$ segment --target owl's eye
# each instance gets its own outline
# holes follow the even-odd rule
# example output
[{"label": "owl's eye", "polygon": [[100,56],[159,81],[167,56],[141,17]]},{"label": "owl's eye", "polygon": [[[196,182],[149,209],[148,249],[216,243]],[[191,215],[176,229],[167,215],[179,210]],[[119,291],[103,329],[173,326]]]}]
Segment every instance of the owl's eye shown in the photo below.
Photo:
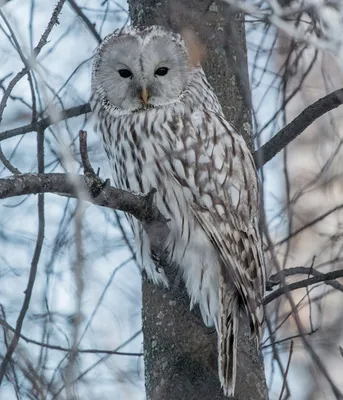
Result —
[{"label": "owl's eye", "polygon": [[128,78],[133,76],[131,75],[133,75],[131,71],[127,69],[122,69],[118,70],[119,75],[123,78]]},{"label": "owl's eye", "polygon": [[158,68],[155,72],[155,75],[161,76],[165,76],[168,72],[169,69],[166,67],[162,67]]}]

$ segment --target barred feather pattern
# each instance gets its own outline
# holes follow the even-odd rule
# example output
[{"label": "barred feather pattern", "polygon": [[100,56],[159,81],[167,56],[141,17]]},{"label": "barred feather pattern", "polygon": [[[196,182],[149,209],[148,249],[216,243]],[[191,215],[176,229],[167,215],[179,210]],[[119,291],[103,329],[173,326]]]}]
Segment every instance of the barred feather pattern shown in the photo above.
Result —
[{"label": "barred feather pattern", "polygon": [[[264,264],[260,234],[258,229],[259,195],[257,174],[251,154],[244,140],[225,119],[219,102],[200,65],[193,66],[187,86],[177,100],[169,104],[130,111],[119,109],[110,103],[103,88],[98,83],[97,73],[103,51],[100,46],[93,67],[93,93],[91,103],[96,120],[95,128],[102,139],[113,173],[114,184],[119,188],[136,192],[146,193],[152,188],[157,188],[155,202],[160,211],[169,219],[170,235],[168,246],[168,261],[180,268],[190,299],[190,308],[198,304],[206,326],[215,326],[218,334],[218,361],[220,382],[226,395],[232,396],[235,391],[238,324],[241,310],[248,315],[252,333],[259,347],[263,326],[263,311],[262,302],[265,285]],[[137,244],[137,258],[153,282],[169,286],[163,269],[156,268],[156,261],[151,253],[149,238],[137,220],[129,218]],[[132,29],[128,34],[141,36],[169,34],[160,27],[152,27],[145,31]],[[185,48],[185,45],[179,35],[170,34],[176,40]],[[117,33],[105,39],[105,43],[116,38]]]}]

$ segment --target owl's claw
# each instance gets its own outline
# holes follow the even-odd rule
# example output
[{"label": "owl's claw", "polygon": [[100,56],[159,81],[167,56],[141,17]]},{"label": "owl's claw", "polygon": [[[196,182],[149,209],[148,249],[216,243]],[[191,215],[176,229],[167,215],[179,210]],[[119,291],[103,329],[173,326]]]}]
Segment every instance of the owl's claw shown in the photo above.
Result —
[{"label": "owl's claw", "polygon": [[96,175],[92,175],[89,177],[87,173],[86,176],[90,183],[90,188],[91,194],[93,198],[97,198],[103,190],[108,188],[110,185],[110,179],[107,179],[104,181]]},{"label": "owl's claw", "polygon": [[156,265],[155,264],[155,269],[157,273],[160,273],[161,269],[161,267],[160,267]]},{"label": "owl's claw", "polygon": [[151,190],[147,193],[145,197],[146,197],[147,204],[149,207],[153,205],[152,204],[154,199],[155,194],[157,193],[157,189],[155,188],[151,188]]},{"label": "owl's claw", "polygon": [[110,180],[108,177],[102,184],[102,189],[104,189],[110,186]]},{"label": "owl's claw", "polygon": [[[147,206],[148,208],[152,207],[154,199],[155,194],[157,193],[157,189],[155,188],[151,188],[149,192],[145,195]],[[171,219],[169,218],[165,218],[164,216],[163,221],[165,223],[167,223],[171,221]]]}]

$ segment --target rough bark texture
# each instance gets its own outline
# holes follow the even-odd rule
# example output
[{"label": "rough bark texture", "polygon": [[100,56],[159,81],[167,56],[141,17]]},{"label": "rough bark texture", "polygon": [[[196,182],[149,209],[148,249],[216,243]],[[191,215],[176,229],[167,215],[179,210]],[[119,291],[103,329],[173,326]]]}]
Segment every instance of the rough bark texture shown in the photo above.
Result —
[{"label": "rough bark texture", "polygon": [[[157,287],[147,280],[143,278],[143,322],[146,388],[147,398],[155,400],[227,399],[222,393],[218,379],[217,364],[217,337],[215,331],[206,329],[198,312],[189,312],[189,300],[175,270],[167,270],[167,275],[171,284],[170,291]],[[245,47],[244,24],[241,16],[231,14],[219,4],[213,2],[208,11],[209,1],[189,0],[186,6],[176,2],[149,0],[129,0],[130,14],[134,25],[161,24],[178,31],[191,28],[196,32],[201,42],[206,48],[206,58],[202,63],[208,78],[216,92],[228,118],[243,134],[251,149],[253,148],[250,133],[250,121],[249,110],[246,106],[249,102],[247,87],[248,80]],[[268,398],[263,365],[254,342],[249,340],[248,328],[243,320],[240,331],[237,382],[235,399],[246,400],[264,400]],[[235,31],[235,38],[227,32]]]}]

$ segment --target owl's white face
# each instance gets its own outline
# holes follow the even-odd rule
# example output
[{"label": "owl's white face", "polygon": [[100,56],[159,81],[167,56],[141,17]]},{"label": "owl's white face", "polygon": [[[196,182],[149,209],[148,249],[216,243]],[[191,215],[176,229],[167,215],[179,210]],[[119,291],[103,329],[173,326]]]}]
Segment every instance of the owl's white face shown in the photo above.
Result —
[{"label": "owl's white face", "polygon": [[111,105],[118,109],[131,111],[166,105],[176,102],[187,85],[190,73],[190,67],[187,52],[179,36],[160,28],[156,30],[148,28],[145,30],[134,32],[130,29],[129,34],[113,35],[106,39],[100,47],[94,64],[93,79],[93,88],[100,90]]}]

